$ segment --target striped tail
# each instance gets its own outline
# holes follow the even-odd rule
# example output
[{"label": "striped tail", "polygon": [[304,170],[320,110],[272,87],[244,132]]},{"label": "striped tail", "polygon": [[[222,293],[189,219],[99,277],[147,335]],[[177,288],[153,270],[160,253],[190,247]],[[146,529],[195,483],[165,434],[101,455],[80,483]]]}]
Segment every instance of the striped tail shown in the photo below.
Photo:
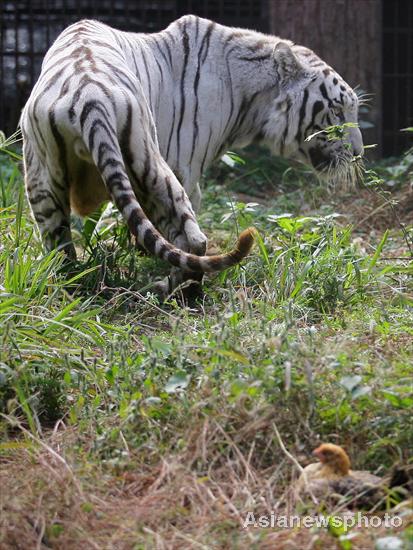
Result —
[{"label": "striped tail", "polygon": [[94,126],[85,142],[89,144],[90,153],[99,170],[103,180],[115,204],[127,223],[130,231],[141,245],[151,254],[168,262],[172,265],[186,271],[205,273],[222,271],[240,262],[251,251],[257,231],[252,226],[241,233],[235,248],[229,252],[224,254],[211,256],[199,256],[184,251],[176,247],[165,239],[154,226],[145,213],[138,201],[134,192],[127,174],[119,145],[116,139],[111,136],[109,141],[106,131],[99,126]]}]

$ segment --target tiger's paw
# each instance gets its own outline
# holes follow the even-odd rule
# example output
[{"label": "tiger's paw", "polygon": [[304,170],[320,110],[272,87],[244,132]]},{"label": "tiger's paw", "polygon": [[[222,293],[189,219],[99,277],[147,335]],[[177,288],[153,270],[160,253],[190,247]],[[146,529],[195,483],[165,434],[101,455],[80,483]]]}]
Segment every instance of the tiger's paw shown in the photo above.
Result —
[{"label": "tiger's paw", "polygon": [[188,220],[185,225],[185,232],[186,238],[188,242],[191,253],[201,256],[205,255],[207,247],[208,240],[205,234],[200,230],[198,225],[193,220]]},{"label": "tiger's paw", "polygon": [[203,299],[204,294],[202,287],[202,282],[203,274],[187,274],[184,281],[181,276],[178,281],[174,275],[170,275],[162,280],[156,282],[151,290],[158,298],[161,303],[164,303],[175,298],[180,305],[190,307],[196,307]]}]

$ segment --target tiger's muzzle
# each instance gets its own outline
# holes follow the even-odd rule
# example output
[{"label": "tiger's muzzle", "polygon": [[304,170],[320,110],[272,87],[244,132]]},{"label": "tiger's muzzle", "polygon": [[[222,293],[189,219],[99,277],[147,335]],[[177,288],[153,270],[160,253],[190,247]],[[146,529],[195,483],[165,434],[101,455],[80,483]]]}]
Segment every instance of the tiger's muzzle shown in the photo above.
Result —
[{"label": "tiger's muzzle", "polygon": [[307,152],[313,167],[318,173],[323,174],[329,173],[331,175],[338,171],[343,171],[346,167],[350,167],[352,161],[356,158],[361,158],[363,154],[363,143],[361,133],[358,127],[348,129],[346,138],[335,140],[327,140],[323,137],[314,139],[309,145]]}]

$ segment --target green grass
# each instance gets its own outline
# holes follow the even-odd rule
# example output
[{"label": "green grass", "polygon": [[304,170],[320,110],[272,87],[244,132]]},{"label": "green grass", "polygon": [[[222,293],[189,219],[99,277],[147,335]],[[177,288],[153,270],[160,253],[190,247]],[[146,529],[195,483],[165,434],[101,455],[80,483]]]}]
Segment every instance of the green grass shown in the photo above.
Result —
[{"label": "green grass", "polygon": [[[275,505],[296,473],[279,446],[276,430],[291,453],[305,462],[320,440],[344,444],[356,467],[384,473],[397,461],[407,462],[413,451],[413,432],[411,428],[413,343],[412,212],[402,210],[408,202],[409,165],[405,159],[374,168],[383,180],[380,193],[372,189],[327,191],[309,174],[254,150],[243,155],[247,163],[233,168],[221,165],[208,172],[200,222],[217,248],[229,247],[239,231],[252,224],[261,232],[253,253],[242,265],[205,281],[205,301],[194,309],[182,308],[174,299],[162,306],[150,292],[154,277],[167,274],[167,265],[137,253],[118,214],[110,212],[98,220],[73,221],[80,262],[74,271],[65,272],[61,255],[44,253],[23,192],[22,180],[15,158],[3,154],[0,160],[0,396],[2,441],[0,448],[7,499],[0,531],[5,547],[13,547],[13,540],[27,540],[27,549],[41,541],[50,547],[149,548],[164,542],[168,547],[243,548],[260,547],[269,532],[242,531],[238,517]],[[322,544],[334,545],[332,535],[325,531],[316,534]],[[385,186],[391,174],[397,181],[390,196]],[[368,545],[379,534],[369,533]]]}]

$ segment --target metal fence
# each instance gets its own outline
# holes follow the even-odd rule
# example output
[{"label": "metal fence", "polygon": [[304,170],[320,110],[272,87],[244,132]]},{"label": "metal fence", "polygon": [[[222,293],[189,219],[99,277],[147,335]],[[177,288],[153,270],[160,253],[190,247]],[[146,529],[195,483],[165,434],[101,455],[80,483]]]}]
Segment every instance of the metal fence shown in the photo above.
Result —
[{"label": "metal fence", "polygon": [[[179,16],[190,13],[209,18],[228,25],[246,27],[269,32],[269,0],[0,0],[0,128],[7,133],[13,132],[16,127],[21,110],[39,73],[43,56],[52,42],[64,27],[82,18],[96,18],[117,28],[137,32],[153,32],[162,29]],[[382,150],[385,155],[397,154],[409,146],[411,138],[400,132],[400,128],[413,125],[413,0],[383,0],[383,75],[383,121]]]},{"label": "metal fence", "polygon": [[383,129],[383,153],[388,155],[398,153],[412,145],[411,134],[400,132],[400,129],[413,125],[413,0],[384,0],[383,5],[383,117],[382,125]]},{"label": "metal fence", "polygon": [[52,42],[65,27],[81,18],[94,18],[122,30],[137,32],[155,32],[164,28],[175,19],[187,13],[191,13],[233,26],[242,26],[268,32],[268,18],[266,13],[267,1],[259,0],[117,0],[0,0],[0,128],[7,133],[13,132],[16,127],[21,110],[40,71],[41,63],[45,53]]}]

